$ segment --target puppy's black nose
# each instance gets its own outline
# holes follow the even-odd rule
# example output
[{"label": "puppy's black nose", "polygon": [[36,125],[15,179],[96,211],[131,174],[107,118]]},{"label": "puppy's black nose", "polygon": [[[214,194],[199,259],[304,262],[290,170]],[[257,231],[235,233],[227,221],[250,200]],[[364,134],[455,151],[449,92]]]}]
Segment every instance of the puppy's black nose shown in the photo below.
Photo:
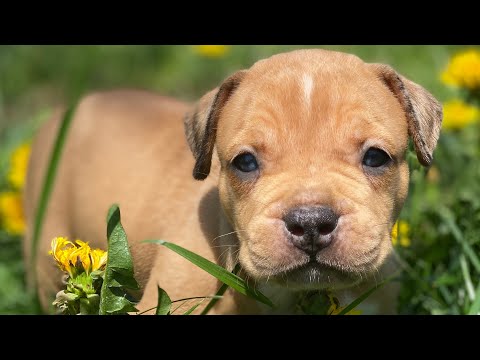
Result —
[{"label": "puppy's black nose", "polygon": [[329,207],[317,206],[314,207],[305,206],[295,208],[290,210],[283,219],[286,226],[288,239],[297,247],[306,252],[313,255],[323,248],[327,247],[331,243],[332,239],[331,234],[337,225],[338,217]]}]

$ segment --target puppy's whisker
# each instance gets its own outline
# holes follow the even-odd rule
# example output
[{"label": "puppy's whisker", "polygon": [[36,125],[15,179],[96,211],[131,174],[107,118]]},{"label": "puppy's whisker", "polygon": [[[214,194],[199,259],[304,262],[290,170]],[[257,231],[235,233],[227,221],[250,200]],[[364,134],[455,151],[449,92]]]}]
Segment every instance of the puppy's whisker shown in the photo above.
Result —
[{"label": "puppy's whisker", "polygon": [[246,232],[248,230],[244,230],[241,229],[237,230],[224,234],[220,235],[216,237],[211,240],[212,243],[220,238],[232,235],[236,233],[242,232]]},{"label": "puppy's whisker", "polygon": [[238,263],[239,261],[240,252],[240,248],[239,248],[232,254],[236,256],[236,261],[234,262]]},{"label": "puppy's whisker", "polygon": [[211,240],[213,242],[218,239],[223,237],[231,235],[237,233],[237,231],[233,231],[225,234],[220,235],[216,237]]},{"label": "puppy's whisker", "polygon": [[212,242],[220,238],[227,236],[232,235],[239,232],[243,231],[247,231],[245,230],[236,230],[234,231],[220,235],[216,237],[211,240]]},{"label": "puppy's whisker", "polygon": [[211,246],[211,248],[215,248],[230,247],[236,247],[239,245],[235,245],[231,244],[233,245],[227,244],[223,244],[225,245],[221,245]]},{"label": "puppy's whisker", "polygon": [[[225,247],[225,248],[222,252],[219,257],[219,259],[223,259],[221,258],[224,257],[224,260],[228,260],[229,256],[228,252],[230,251],[232,247],[237,247],[237,245],[220,245],[215,247]],[[231,256],[234,254],[230,254]],[[239,248],[238,250],[235,251],[239,251]]]}]

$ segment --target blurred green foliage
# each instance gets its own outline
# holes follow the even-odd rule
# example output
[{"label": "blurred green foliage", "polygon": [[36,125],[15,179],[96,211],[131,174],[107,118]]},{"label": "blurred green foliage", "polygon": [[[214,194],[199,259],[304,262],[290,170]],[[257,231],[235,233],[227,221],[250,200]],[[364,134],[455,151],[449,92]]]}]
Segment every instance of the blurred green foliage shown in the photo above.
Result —
[{"label": "blurred green foliage", "polygon": [[[137,87],[149,89],[176,96],[188,100],[194,100],[209,89],[218,85],[220,81],[234,71],[251,66],[256,61],[276,53],[304,47],[275,45],[263,46],[234,46],[223,57],[213,58],[199,56],[191,46],[120,46],[116,45],[98,46],[56,46],[0,46],[0,128],[4,128],[7,124],[28,119],[40,108],[75,100],[78,95],[91,90],[118,87]],[[329,46],[318,47],[354,53],[366,61],[388,63],[406,76],[412,78],[432,91],[433,94],[442,98],[446,93],[445,87],[440,86],[437,75],[448,59],[459,47],[455,46],[403,46],[399,45],[385,46]]]},{"label": "blurred green foliage", "polygon": [[[70,103],[87,92],[118,87],[134,87],[147,89],[189,101],[193,101],[218,84],[233,71],[249,67],[256,61],[276,53],[298,48],[317,47],[354,53],[367,62],[380,62],[389,64],[402,74],[425,87],[442,102],[459,93],[441,84],[439,75],[452,55],[466,48],[459,46],[430,46],[408,45],[377,46],[373,45],[335,46],[285,46],[275,45],[233,46],[221,57],[203,57],[190,46],[136,46],[0,46],[0,191],[6,187],[4,182],[12,149],[32,136],[38,126],[55,106]],[[410,224],[412,247],[398,249],[398,254],[406,270],[402,279],[402,293],[400,299],[400,313],[419,314],[467,313],[477,297],[472,296],[472,290],[479,294],[480,264],[475,259],[480,249],[480,171],[479,128],[478,123],[456,132],[442,134],[434,159],[434,177],[419,166],[415,158],[409,154],[412,172],[409,199],[400,217]],[[26,313],[34,311],[25,290],[19,237],[11,237],[0,228],[0,313]]]}]

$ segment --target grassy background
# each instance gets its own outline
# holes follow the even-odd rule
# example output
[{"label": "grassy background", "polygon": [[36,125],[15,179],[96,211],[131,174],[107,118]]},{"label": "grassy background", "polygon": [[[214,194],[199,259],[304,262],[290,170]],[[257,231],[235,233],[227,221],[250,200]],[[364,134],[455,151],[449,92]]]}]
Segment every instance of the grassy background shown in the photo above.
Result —
[{"label": "grassy background", "polygon": [[[38,126],[56,105],[70,102],[86,92],[117,87],[134,87],[147,89],[189,100],[195,100],[208,90],[218,85],[226,76],[239,69],[249,67],[257,60],[279,52],[306,46],[233,46],[224,56],[213,58],[203,56],[190,46],[0,46],[0,179],[4,179],[11,151],[21,142],[31,137]],[[480,263],[476,257],[479,247],[480,201],[479,197],[480,169],[479,170],[478,125],[475,130],[467,129],[459,133],[442,135],[435,157],[435,167],[440,176],[435,182],[413,160],[410,196],[401,217],[410,224],[412,247],[397,249],[407,271],[402,280],[402,293],[399,311],[403,313],[416,314],[466,313],[480,296],[471,296],[472,288],[477,292]],[[456,94],[440,82],[439,74],[453,54],[464,48],[457,46],[311,46],[354,53],[366,61],[388,63],[405,76],[424,86],[442,102]],[[25,293],[19,237],[10,236],[0,229],[0,313],[32,313],[31,301]]]}]

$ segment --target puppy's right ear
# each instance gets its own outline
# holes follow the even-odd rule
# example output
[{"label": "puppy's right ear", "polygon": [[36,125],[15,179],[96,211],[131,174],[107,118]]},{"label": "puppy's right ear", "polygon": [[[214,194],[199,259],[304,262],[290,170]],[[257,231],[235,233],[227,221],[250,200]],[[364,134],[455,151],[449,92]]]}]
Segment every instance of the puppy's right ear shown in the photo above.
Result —
[{"label": "puppy's right ear", "polygon": [[184,120],[185,132],[189,146],[196,160],[195,166],[193,172],[193,177],[197,180],[203,180],[209,175],[213,151],[216,140],[217,125],[219,117],[224,106],[230,97],[239,85],[247,72],[246,70],[241,70],[232,75],[225,80],[220,87],[213,90],[204,95],[195,106],[192,112],[186,114]]}]

